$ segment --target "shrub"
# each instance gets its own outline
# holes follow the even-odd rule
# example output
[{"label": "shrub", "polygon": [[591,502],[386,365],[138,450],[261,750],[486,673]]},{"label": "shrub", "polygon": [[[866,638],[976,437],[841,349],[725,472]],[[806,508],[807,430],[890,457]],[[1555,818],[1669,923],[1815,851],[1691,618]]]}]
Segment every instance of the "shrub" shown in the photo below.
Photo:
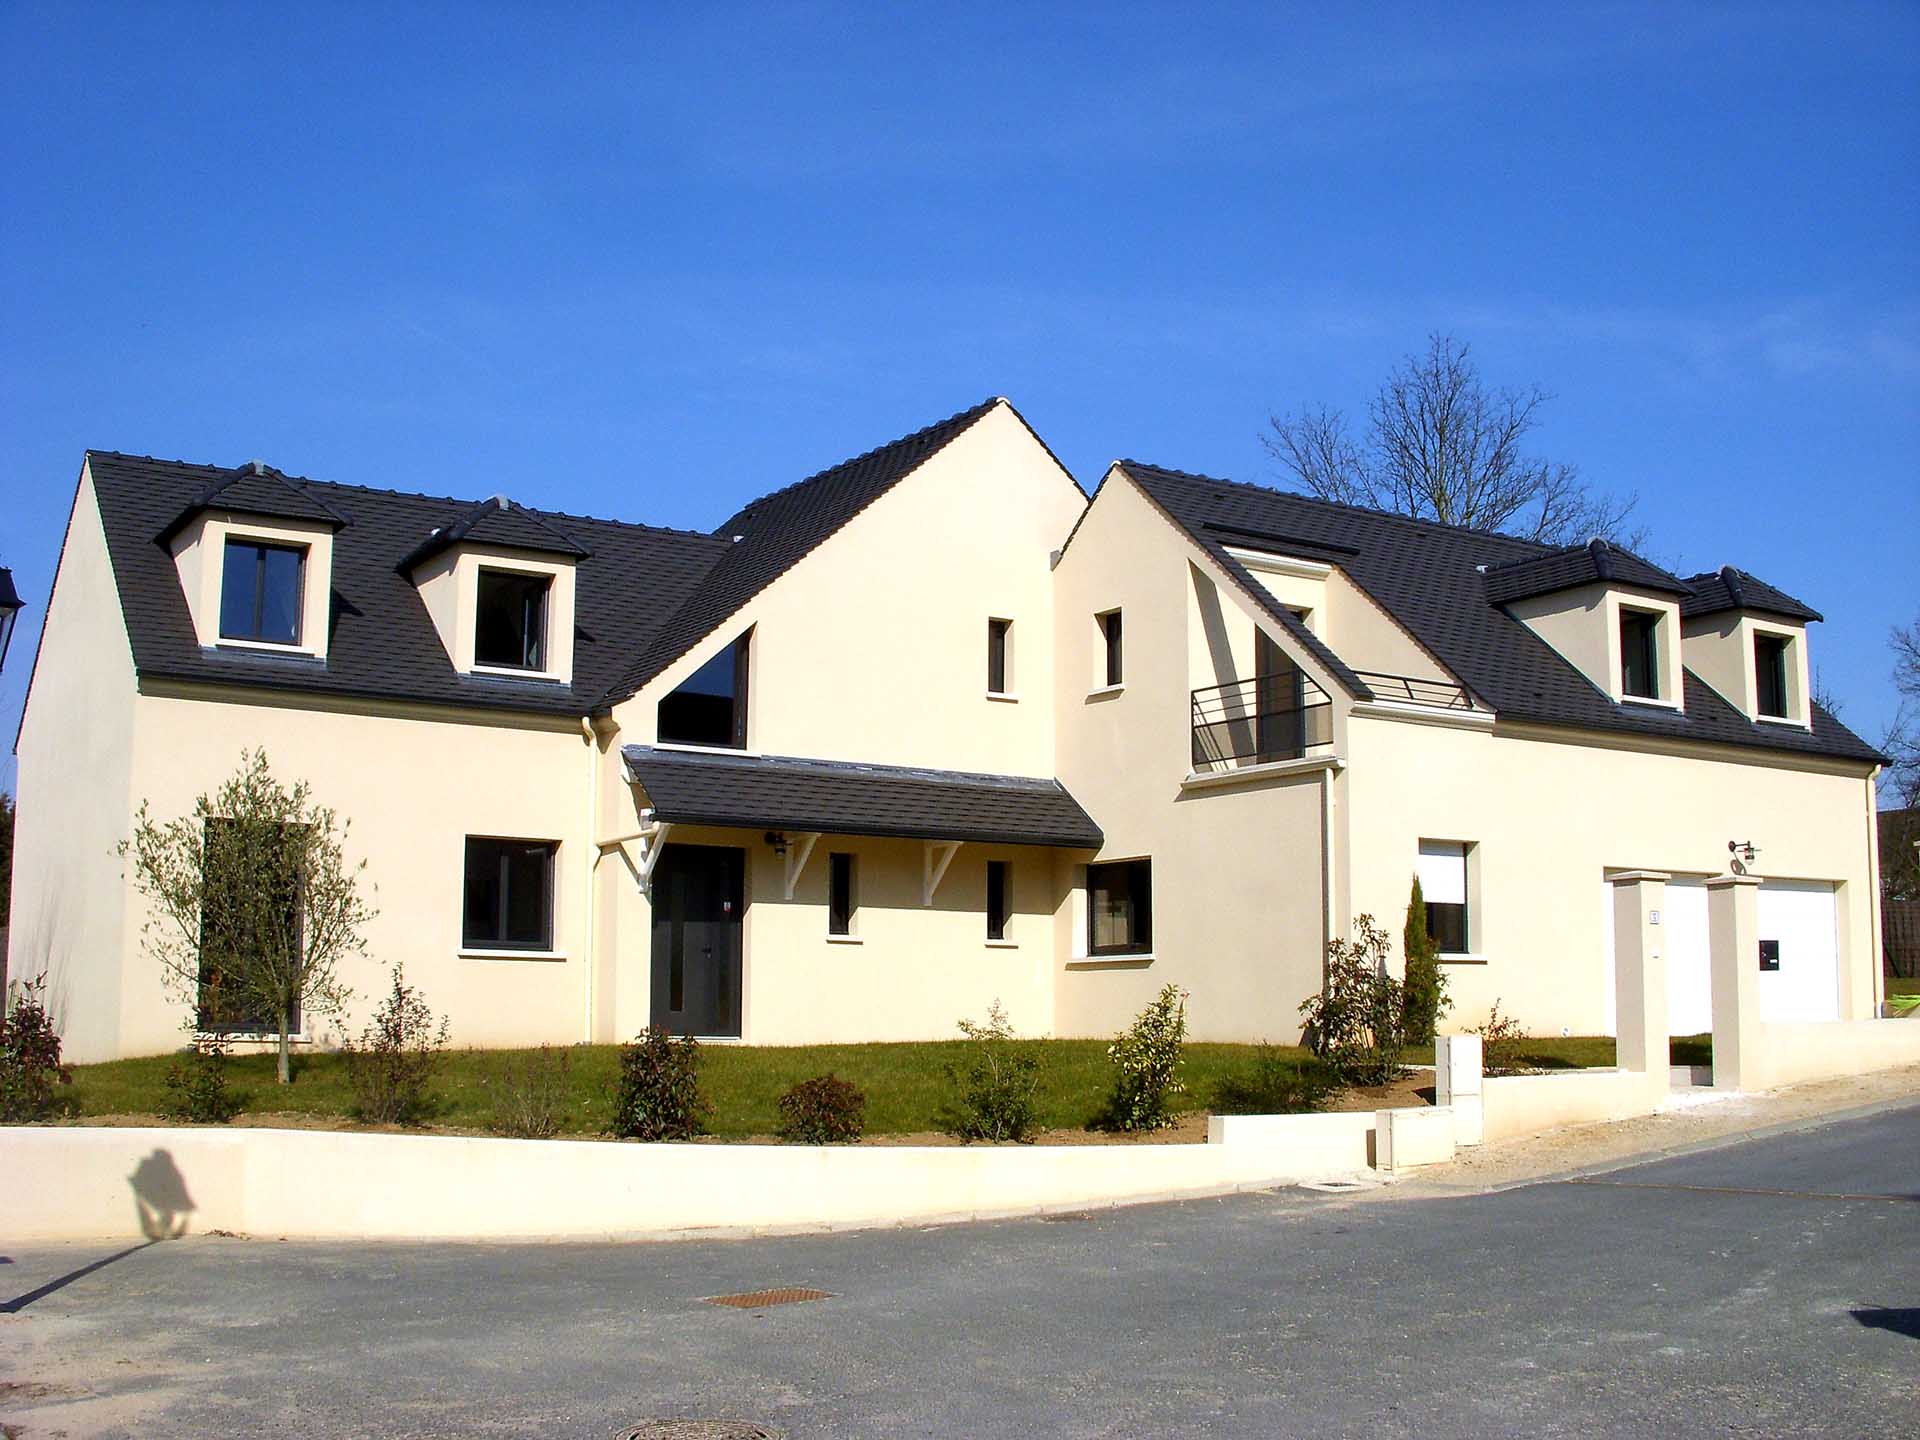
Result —
[{"label": "shrub", "polygon": [[433,1013],[416,988],[405,984],[402,965],[395,964],[390,993],[375,1012],[358,1042],[348,1041],[344,1053],[355,1116],[369,1123],[420,1125],[433,1111],[429,1088],[443,1061],[449,1031],[445,1018],[435,1027]]},{"label": "shrub", "polygon": [[1184,1011],[1186,992],[1169,983],[1128,1028],[1108,1046],[1107,1055],[1117,1072],[1103,1122],[1106,1127],[1126,1131],[1148,1131],[1173,1125],[1172,1099],[1187,1089],[1179,1078],[1186,1027]]},{"label": "shrub", "polygon": [[1372,1085],[1388,1083],[1405,1073],[1401,1060],[1405,1044],[1402,1022],[1404,1007],[1402,987],[1385,969],[1390,937],[1366,914],[1354,919],[1354,940],[1334,939],[1328,943],[1325,984],[1322,992],[1302,1003],[1306,1043],[1344,1085]]},{"label": "shrub", "polygon": [[166,1097],[162,1104],[163,1113],[173,1118],[200,1124],[226,1124],[245,1107],[243,1097],[230,1089],[226,1049],[217,1039],[197,1043],[182,1057],[172,1060],[163,1079]]},{"label": "shrub", "polygon": [[1293,1060],[1271,1045],[1262,1044],[1249,1064],[1231,1071],[1216,1084],[1211,1107],[1215,1114],[1230,1115],[1309,1113],[1323,1110],[1344,1088],[1325,1064]]},{"label": "shrub", "polygon": [[1041,1060],[1033,1048],[1019,1043],[997,999],[990,1007],[984,1026],[963,1019],[957,1024],[967,1041],[964,1061],[944,1067],[954,1091],[947,1131],[964,1140],[1029,1142],[1039,1127],[1036,1098],[1041,1072]]},{"label": "shrub", "polygon": [[699,1044],[690,1037],[675,1038],[662,1027],[650,1026],[620,1051],[620,1075],[609,1132],[618,1137],[652,1142],[686,1140],[700,1133],[709,1105],[699,1088],[698,1071],[701,1059]]},{"label": "shrub", "polygon": [[1489,1019],[1474,1032],[1481,1036],[1483,1073],[1487,1076],[1506,1076],[1535,1073],[1539,1067],[1530,1063],[1524,1053],[1534,1038],[1512,1017],[1501,1015],[1497,997],[1490,1008]]},{"label": "shrub", "polygon": [[829,1074],[795,1084],[778,1101],[782,1119],[778,1134],[784,1139],[803,1144],[827,1144],[859,1140],[863,1132],[866,1101],[863,1092],[850,1083]]},{"label": "shrub", "polygon": [[571,1057],[567,1050],[544,1045],[535,1050],[501,1055],[485,1081],[489,1106],[487,1125],[493,1133],[516,1138],[545,1139],[558,1133],[566,1106],[571,1074]]},{"label": "shrub", "polygon": [[71,1073],[61,1063],[61,1040],[44,1005],[45,975],[21,982],[10,1010],[0,1013],[0,1123],[16,1124],[42,1120],[54,1113],[57,1087],[71,1083]]},{"label": "shrub", "polygon": [[1404,969],[1402,1027],[1407,1045],[1426,1045],[1435,1039],[1439,1017],[1451,1008],[1446,979],[1438,964],[1438,947],[1429,934],[1426,922],[1426,909],[1419,877],[1414,875],[1403,937]]}]

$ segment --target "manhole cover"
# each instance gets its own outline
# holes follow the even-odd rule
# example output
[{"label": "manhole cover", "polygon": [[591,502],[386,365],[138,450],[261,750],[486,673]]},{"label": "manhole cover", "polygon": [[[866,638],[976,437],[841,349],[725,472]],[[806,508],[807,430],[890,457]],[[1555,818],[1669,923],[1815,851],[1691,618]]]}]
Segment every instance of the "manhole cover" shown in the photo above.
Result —
[{"label": "manhole cover", "polygon": [[753,1309],[833,1298],[829,1292],[811,1288],[787,1287],[758,1290],[703,1298],[703,1302],[740,1309]]},{"label": "manhole cover", "polygon": [[639,1426],[620,1431],[620,1440],[779,1440],[780,1431],[752,1422],[718,1419],[664,1419],[642,1422]]}]

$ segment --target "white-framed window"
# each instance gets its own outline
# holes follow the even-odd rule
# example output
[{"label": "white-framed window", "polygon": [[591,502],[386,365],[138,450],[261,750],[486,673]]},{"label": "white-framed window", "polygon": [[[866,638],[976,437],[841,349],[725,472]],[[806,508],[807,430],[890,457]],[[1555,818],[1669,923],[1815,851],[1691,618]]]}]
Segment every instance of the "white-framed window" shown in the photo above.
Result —
[{"label": "white-framed window", "polygon": [[1619,630],[1621,689],[1624,697],[1653,700],[1671,698],[1662,695],[1661,678],[1660,612],[1623,607],[1619,610]]},{"label": "white-framed window", "polygon": [[1466,842],[1423,839],[1419,841],[1416,868],[1426,912],[1428,932],[1442,955],[1471,955],[1476,923],[1470,907],[1470,854],[1474,847]]},{"label": "white-framed window", "polygon": [[218,632],[221,639],[293,647],[301,645],[308,547],[230,534],[224,544]]},{"label": "white-framed window", "polygon": [[477,666],[542,672],[547,666],[548,599],[553,579],[549,575],[482,567],[478,572],[475,616],[474,661]]},{"label": "white-framed window", "polygon": [[1014,672],[1013,620],[994,616],[987,621],[987,693],[992,696],[1009,697],[1013,694]]},{"label": "white-framed window", "polygon": [[1087,956],[1095,958],[1152,954],[1152,883],[1150,858],[1137,859],[1090,864],[1087,868]]},{"label": "white-framed window", "polygon": [[829,855],[828,933],[830,937],[852,937],[856,932],[858,898],[857,891],[857,856],[848,852],[834,852]]}]

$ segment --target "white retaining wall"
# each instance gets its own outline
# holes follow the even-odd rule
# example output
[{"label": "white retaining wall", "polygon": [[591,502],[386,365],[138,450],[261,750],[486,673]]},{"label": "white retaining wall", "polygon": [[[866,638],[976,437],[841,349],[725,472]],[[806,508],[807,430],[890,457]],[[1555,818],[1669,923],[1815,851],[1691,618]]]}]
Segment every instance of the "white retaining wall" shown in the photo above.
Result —
[{"label": "white retaining wall", "polygon": [[578,1238],[894,1224],[1108,1205],[1350,1176],[1368,1167],[1375,1116],[1367,1114],[1215,1119],[1208,1145],[1132,1144],[1045,1147],[814,1147],[713,1144],[651,1145],[256,1129],[37,1127],[0,1129],[0,1233],[12,1241],[228,1231],[244,1234],[317,1238]]}]

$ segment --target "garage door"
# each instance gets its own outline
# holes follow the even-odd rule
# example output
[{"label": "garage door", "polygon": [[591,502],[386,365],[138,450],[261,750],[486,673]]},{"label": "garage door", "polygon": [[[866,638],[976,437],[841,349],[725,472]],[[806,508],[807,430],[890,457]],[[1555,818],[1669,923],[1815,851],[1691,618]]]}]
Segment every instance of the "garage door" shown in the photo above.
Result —
[{"label": "garage door", "polygon": [[[1689,1036],[1712,1031],[1711,977],[1705,878],[1675,878],[1667,882],[1661,929],[1662,951],[1667,963],[1668,1027],[1670,1035]],[[1613,884],[1603,881],[1601,904],[1605,967],[1604,1013],[1607,1034],[1617,1034],[1614,949]]]},{"label": "garage door", "polygon": [[1758,931],[1764,964],[1771,964],[1770,945],[1777,946],[1777,969],[1763,970],[1759,978],[1760,1014],[1764,1021],[1831,1021],[1839,1018],[1837,916],[1834,885],[1828,883],[1771,881],[1761,884],[1757,898]]}]

